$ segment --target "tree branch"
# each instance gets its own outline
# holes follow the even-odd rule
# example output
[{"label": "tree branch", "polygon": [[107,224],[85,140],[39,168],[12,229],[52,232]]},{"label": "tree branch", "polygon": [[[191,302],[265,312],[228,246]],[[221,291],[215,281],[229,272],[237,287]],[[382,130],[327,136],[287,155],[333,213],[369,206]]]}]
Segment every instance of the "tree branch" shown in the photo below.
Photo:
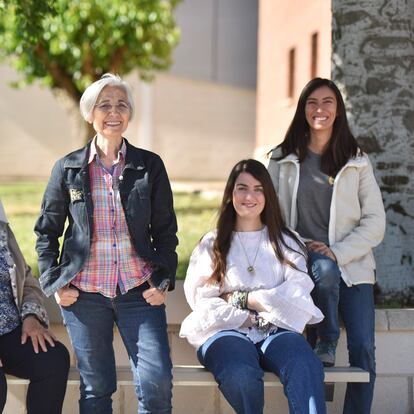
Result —
[{"label": "tree branch", "polygon": [[35,47],[34,51],[36,55],[40,60],[45,67],[47,71],[53,79],[53,83],[52,87],[59,88],[63,90],[68,94],[70,98],[77,102],[78,102],[81,96],[81,93],[78,89],[71,76],[59,65],[55,62],[49,59],[43,45],[39,44]]},{"label": "tree branch", "polygon": [[123,59],[124,59],[124,55],[127,49],[126,46],[122,46],[115,51],[111,57],[109,62],[109,66],[110,70],[114,73],[121,73],[121,69],[124,64]]},{"label": "tree branch", "polygon": [[82,65],[82,70],[83,74],[88,74],[94,79],[96,78],[94,70],[93,60],[90,45],[88,42],[84,42],[82,46],[85,58]]}]

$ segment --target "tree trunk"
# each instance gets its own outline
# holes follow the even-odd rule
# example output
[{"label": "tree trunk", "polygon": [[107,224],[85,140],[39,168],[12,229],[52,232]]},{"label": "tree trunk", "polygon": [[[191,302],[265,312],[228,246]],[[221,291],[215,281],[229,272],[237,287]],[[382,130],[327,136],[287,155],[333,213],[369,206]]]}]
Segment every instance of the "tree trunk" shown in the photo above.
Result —
[{"label": "tree trunk", "polygon": [[52,91],[55,97],[58,101],[61,106],[66,110],[72,122],[74,131],[73,132],[74,136],[79,137],[79,145],[84,145],[95,136],[96,132],[91,124],[85,121],[80,112],[79,105],[79,99],[74,99],[72,95],[66,90],[61,89],[57,88],[53,88]]},{"label": "tree trunk", "polygon": [[353,132],[364,149],[370,156],[382,193],[387,214],[387,229],[384,241],[376,250],[378,282],[381,294],[379,299],[394,297],[403,303],[414,303],[414,162],[414,47],[413,43],[414,23],[414,2],[410,0],[332,0],[333,19],[332,32],[333,51],[332,56],[332,79],[337,83],[344,95]]}]

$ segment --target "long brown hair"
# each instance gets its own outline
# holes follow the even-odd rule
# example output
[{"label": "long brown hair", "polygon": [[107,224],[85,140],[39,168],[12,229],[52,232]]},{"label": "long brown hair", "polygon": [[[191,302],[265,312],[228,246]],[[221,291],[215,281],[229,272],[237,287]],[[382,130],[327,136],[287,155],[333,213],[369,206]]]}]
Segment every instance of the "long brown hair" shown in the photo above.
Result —
[{"label": "long brown hair", "polygon": [[329,141],[328,145],[321,158],[321,168],[324,173],[330,176],[335,177],[338,172],[347,162],[351,158],[355,157],[361,149],[351,131],[348,123],[344,101],[338,88],[333,81],[323,78],[314,78],[306,84],[299,98],[295,114],[282,143],[275,148],[281,148],[281,155],[278,159],[284,158],[293,152],[298,157],[300,164],[306,158],[308,151],[308,147],[310,140],[310,130],[306,119],[305,112],[306,103],[309,96],[318,88],[325,86],[332,90],[335,95],[337,103],[337,116],[333,125],[332,135]]},{"label": "long brown hair", "polygon": [[233,205],[233,192],[237,178],[243,172],[248,173],[261,183],[265,200],[265,205],[260,217],[263,224],[267,226],[270,242],[274,250],[277,257],[282,264],[286,264],[296,269],[297,267],[283,255],[282,245],[290,250],[294,250],[285,243],[283,235],[287,235],[296,241],[300,247],[300,253],[306,257],[306,253],[304,247],[292,231],[287,228],[283,220],[280,208],[270,175],[264,165],[258,161],[251,159],[239,161],[233,168],[226,183],[217,223],[217,232],[215,240],[213,244],[213,271],[209,281],[218,283],[222,286],[225,277],[226,269],[226,259],[231,245],[233,233],[236,223],[237,214]]}]

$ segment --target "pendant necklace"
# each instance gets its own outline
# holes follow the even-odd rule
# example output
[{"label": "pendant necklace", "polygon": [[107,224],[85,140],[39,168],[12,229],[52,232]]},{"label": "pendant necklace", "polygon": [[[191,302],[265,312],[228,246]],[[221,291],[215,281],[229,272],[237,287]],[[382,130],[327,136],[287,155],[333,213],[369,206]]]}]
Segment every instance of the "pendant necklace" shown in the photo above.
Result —
[{"label": "pendant necklace", "polygon": [[255,273],[254,265],[257,257],[261,241],[263,232],[261,229],[259,241],[257,245],[256,251],[252,262],[251,264],[248,255],[241,238],[238,231],[236,233],[242,247],[242,249],[246,258],[246,260],[248,264],[247,271],[250,273],[248,274],[254,275]]}]

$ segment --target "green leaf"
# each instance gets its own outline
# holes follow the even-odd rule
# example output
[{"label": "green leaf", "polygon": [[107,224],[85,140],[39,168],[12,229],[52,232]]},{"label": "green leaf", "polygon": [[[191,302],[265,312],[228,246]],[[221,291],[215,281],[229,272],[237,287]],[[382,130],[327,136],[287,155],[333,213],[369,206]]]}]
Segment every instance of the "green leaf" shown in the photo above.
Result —
[{"label": "green leaf", "polygon": [[38,78],[42,83],[64,90],[74,99],[78,99],[86,86],[114,67],[121,76],[137,69],[143,78],[152,79],[156,71],[168,69],[171,64],[173,52],[179,41],[179,30],[176,26],[174,11],[178,2],[174,0],[88,0],[0,0],[0,59],[6,60],[19,72],[21,79],[14,84],[20,87],[33,82]]}]

